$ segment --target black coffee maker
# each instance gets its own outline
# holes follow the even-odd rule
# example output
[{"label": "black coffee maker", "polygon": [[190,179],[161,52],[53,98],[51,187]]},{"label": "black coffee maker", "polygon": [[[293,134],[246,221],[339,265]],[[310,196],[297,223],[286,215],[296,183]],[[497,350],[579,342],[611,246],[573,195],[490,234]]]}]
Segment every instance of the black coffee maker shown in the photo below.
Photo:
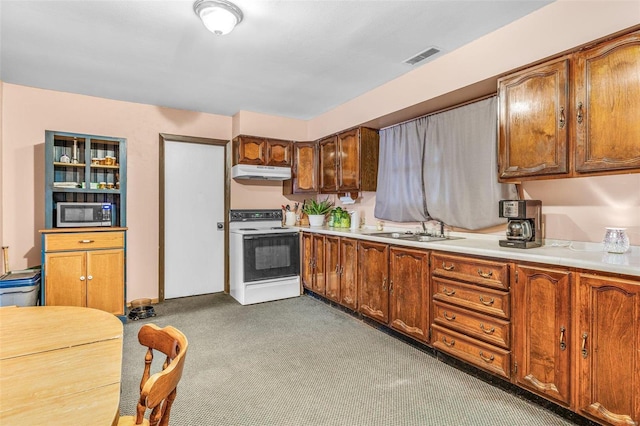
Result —
[{"label": "black coffee maker", "polygon": [[542,247],[541,210],[541,200],[501,200],[499,203],[499,217],[509,218],[507,226],[506,234],[507,240],[499,240],[499,245],[503,247],[525,248]]}]

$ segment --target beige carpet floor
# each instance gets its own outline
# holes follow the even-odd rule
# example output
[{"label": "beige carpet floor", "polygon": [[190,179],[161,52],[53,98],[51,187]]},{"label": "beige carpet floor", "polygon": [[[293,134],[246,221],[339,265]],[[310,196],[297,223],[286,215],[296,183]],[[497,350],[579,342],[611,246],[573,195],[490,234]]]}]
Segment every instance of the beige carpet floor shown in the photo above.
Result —
[{"label": "beige carpet floor", "polygon": [[156,317],[127,323],[125,329],[121,414],[134,414],[145,351],[137,342],[137,332],[142,324],[152,322],[160,326],[171,325],[186,333],[190,344],[186,364],[171,418],[172,426],[213,425],[485,425],[525,426],[572,425],[568,421],[547,410],[466,374],[407,344],[366,324],[358,319],[308,296],[242,307],[225,293],[170,300],[155,306]]}]

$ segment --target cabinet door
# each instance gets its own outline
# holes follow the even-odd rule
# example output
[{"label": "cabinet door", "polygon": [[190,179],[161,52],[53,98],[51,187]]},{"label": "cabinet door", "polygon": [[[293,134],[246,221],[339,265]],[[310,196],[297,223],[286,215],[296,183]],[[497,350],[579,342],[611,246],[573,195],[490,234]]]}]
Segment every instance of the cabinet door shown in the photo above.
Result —
[{"label": "cabinet door", "polygon": [[585,274],[580,274],[578,289],[580,307],[579,328],[574,339],[576,346],[576,358],[579,364],[579,389],[577,409],[580,414],[596,418],[600,422],[616,425],[634,425],[640,422],[640,282]]},{"label": "cabinet door", "polygon": [[266,156],[266,139],[244,136],[238,138],[237,147],[237,164],[254,164],[261,165],[265,164]]},{"label": "cabinet door", "polygon": [[389,283],[390,305],[390,326],[395,329],[419,340],[426,341],[428,326],[428,305],[429,301],[428,290],[428,251],[403,249],[392,247],[390,251]]},{"label": "cabinet door", "polygon": [[119,249],[115,250],[87,251],[86,307],[103,310],[118,315],[124,315],[124,250]]},{"label": "cabinet door", "polygon": [[313,272],[314,270],[313,265],[314,259],[313,248],[312,233],[303,232],[301,236],[301,277],[303,286],[313,291]]},{"label": "cabinet door", "polygon": [[574,120],[576,124],[576,149],[575,170],[579,173],[613,170],[640,169],[640,32],[635,32],[577,54],[574,80],[576,97],[575,102],[576,108]]},{"label": "cabinet door", "polygon": [[358,247],[359,265],[360,269],[358,273],[359,303],[359,309],[362,314],[387,324],[388,323],[389,313],[388,272],[389,250],[388,245],[377,243],[360,241]]},{"label": "cabinet door", "polygon": [[338,165],[337,148],[337,136],[333,136],[319,141],[318,145],[319,153],[320,186],[320,192],[333,192],[337,191],[338,185],[337,169]]},{"label": "cabinet door", "polygon": [[350,131],[339,134],[337,138],[338,168],[338,190],[341,191],[359,190],[360,186],[360,145],[358,128]]},{"label": "cabinet door", "polygon": [[[86,255],[84,251],[68,252],[45,253],[45,275],[44,279],[45,287],[45,305],[60,306],[71,306],[86,307]],[[124,298],[120,300],[124,302]]]},{"label": "cabinet door", "polygon": [[292,165],[291,156],[291,142],[287,141],[271,140],[266,141],[267,152],[265,164],[271,166],[276,166],[289,167]]},{"label": "cabinet door", "polygon": [[293,175],[293,193],[297,194],[302,193],[318,193],[318,173],[317,144],[313,142],[293,143],[294,158]]},{"label": "cabinet door", "polygon": [[568,88],[568,57],[500,79],[498,83],[499,91],[499,180],[506,180],[531,176],[554,175],[569,173],[567,148],[568,134],[567,120],[569,115],[567,100]]},{"label": "cabinet door", "polygon": [[334,237],[326,236],[324,244],[325,266],[325,296],[333,301],[340,302],[340,268],[339,259],[340,237]]},{"label": "cabinet door", "polygon": [[514,307],[513,321],[514,325],[514,368],[517,384],[532,390],[565,406],[570,404],[570,351],[568,347],[570,343],[571,322],[571,274],[566,271],[518,266],[516,270],[516,281],[513,287]]},{"label": "cabinet door", "polygon": [[340,291],[341,299],[340,303],[345,306],[354,310],[357,309],[358,292],[357,287],[357,271],[358,267],[357,250],[357,240],[342,238],[340,244]]},{"label": "cabinet door", "polygon": [[326,270],[324,258],[324,236],[315,234],[313,234],[312,239],[314,258],[313,288],[313,291],[321,295],[325,295],[325,272]]}]

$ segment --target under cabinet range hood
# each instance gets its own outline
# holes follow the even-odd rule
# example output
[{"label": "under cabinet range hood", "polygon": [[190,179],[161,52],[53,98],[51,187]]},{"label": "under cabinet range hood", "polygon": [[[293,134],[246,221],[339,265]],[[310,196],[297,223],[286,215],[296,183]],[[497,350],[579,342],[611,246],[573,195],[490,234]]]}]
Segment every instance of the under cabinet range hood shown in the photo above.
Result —
[{"label": "under cabinet range hood", "polygon": [[242,179],[265,180],[286,180],[291,179],[291,167],[281,167],[257,165],[238,164],[232,167],[232,178],[237,180]]}]

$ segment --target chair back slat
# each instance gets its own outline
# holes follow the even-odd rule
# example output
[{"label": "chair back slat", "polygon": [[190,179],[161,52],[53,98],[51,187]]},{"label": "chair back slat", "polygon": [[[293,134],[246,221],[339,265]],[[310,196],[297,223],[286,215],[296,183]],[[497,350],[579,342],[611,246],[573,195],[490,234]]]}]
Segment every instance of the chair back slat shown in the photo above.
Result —
[{"label": "chair back slat", "polygon": [[[136,409],[135,424],[142,424],[145,412],[151,410],[149,421],[150,426],[168,426],[172,405],[177,393],[176,389],[182,375],[188,346],[188,342],[185,336],[178,330],[170,326],[160,328],[153,324],[145,324],[140,330],[138,336],[140,344],[148,347],[145,357],[145,365],[140,386],[140,395]],[[154,350],[163,353],[166,357],[161,371],[151,374],[151,369]]]}]

